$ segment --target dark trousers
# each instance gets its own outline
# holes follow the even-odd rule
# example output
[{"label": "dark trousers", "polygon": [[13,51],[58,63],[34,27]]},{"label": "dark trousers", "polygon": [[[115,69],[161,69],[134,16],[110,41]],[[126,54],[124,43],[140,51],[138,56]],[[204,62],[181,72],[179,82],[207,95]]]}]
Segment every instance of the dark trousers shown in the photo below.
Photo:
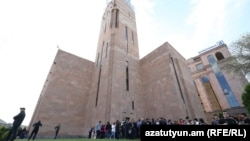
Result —
[{"label": "dark trousers", "polygon": [[120,132],[116,131],[115,133],[115,137],[116,139],[120,139]]},{"label": "dark trousers", "polygon": [[58,131],[56,131],[54,139],[56,139],[58,134]]},{"label": "dark trousers", "polygon": [[89,138],[90,140],[92,133],[92,131],[89,131],[88,139]]},{"label": "dark trousers", "polygon": [[33,130],[30,135],[28,139],[29,141],[32,137],[33,135],[33,141],[35,139],[38,132],[38,130]]},{"label": "dark trousers", "polygon": [[106,133],[106,137],[109,138],[111,135],[111,129],[108,129]]},{"label": "dark trousers", "polygon": [[100,140],[101,136],[101,130],[97,130],[96,133],[97,131],[96,136],[96,138],[99,138]]},{"label": "dark trousers", "polygon": [[13,126],[10,130],[5,140],[6,141],[12,141],[16,139],[18,128],[19,130],[19,126]]}]

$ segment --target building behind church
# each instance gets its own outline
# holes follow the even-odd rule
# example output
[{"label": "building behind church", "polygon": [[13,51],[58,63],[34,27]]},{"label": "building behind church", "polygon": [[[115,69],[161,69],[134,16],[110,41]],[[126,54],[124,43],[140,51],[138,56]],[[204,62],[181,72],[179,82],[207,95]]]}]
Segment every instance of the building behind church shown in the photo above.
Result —
[{"label": "building behind church", "polygon": [[243,113],[247,113],[242,103],[241,95],[242,95],[245,86],[248,82],[244,74],[240,73],[236,74],[230,73],[223,67],[227,62],[225,58],[232,56],[228,49],[227,45],[222,41],[218,41],[216,44],[199,52],[200,54],[187,60],[187,63],[198,92],[198,94],[201,100],[203,107],[208,119],[211,119],[213,114],[223,111],[226,111],[233,115],[235,115]]},{"label": "building behind church", "polygon": [[[96,58],[95,62],[90,61],[59,49],[52,64],[42,90],[30,123],[30,130],[32,123],[42,120],[43,126],[39,131],[38,137],[47,138],[52,138],[55,133],[54,127],[60,122],[61,128],[59,134],[60,137],[76,137],[87,136],[89,129],[101,120],[104,125],[108,121],[112,123],[118,120],[137,120],[141,118],[155,118],[163,117],[167,119],[176,119],[190,117],[190,119],[199,118],[207,119],[205,112],[238,106],[241,106],[239,95],[232,96],[234,87],[224,87],[230,92],[228,96],[222,95],[228,99],[215,102],[211,104],[204,110],[204,101],[200,99],[205,87],[201,90],[196,88],[197,82],[201,83],[203,82],[191,74],[187,61],[182,55],[178,53],[170,43],[166,42],[144,57],[140,59],[139,54],[138,40],[136,24],[135,12],[129,0],[111,0],[108,4],[102,18],[96,54]],[[233,97],[232,105],[226,101]],[[236,86],[238,91],[237,94],[241,91],[240,87]],[[224,107],[218,103],[222,102]],[[218,91],[221,93],[218,87]]]}]

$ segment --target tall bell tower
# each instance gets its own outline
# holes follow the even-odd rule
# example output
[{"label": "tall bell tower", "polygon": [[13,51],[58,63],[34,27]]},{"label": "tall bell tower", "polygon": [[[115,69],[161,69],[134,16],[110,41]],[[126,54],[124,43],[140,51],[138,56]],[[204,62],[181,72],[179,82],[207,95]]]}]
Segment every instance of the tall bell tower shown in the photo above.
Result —
[{"label": "tall bell tower", "polygon": [[135,15],[134,9],[129,0],[113,0],[109,2],[103,15],[99,36],[97,48],[94,72],[93,78],[93,82],[89,96],[88,109],[92,109],[90,114],[89,114],[87,119],[93,119],[92,123],[100,120],[113,122],[119,119],[130,119],[135,117],[136,103],[135,99],[136,95],[140,91],[139,64],[139,54],[137,34]]}]

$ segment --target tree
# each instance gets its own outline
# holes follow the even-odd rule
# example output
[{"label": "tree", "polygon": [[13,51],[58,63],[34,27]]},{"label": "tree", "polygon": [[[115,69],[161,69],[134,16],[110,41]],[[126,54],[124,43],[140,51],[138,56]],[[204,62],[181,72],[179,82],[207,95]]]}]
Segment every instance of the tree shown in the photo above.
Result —
[{"label": "tree", "polygon": [[2,141],[6,138],[9,131],[9,129],[8,129],[4,126],[0,125],[0,141]]},{"label": "tree", "polygon": [[229,49],[232,54],[233,55],[225,59],[227,63],[226,64],[224,67],[225,70],[229,72],[236,73],[234,74],[242,73],[242,70],[245,75],[250,72],[250,32],[247,33],[242,35],[241,36],[238,40],[237,40],[232,43],[229,48]]},{"label": "tree", "polygon": [[243,104],[250,115],[250,83],[246,85],[243,93],[242,94],[242,98]]}]

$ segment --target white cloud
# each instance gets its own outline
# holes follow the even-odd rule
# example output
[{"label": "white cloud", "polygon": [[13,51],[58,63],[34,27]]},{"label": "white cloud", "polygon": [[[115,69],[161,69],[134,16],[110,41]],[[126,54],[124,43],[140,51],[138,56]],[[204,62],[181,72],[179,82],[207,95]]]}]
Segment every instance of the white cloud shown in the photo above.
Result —
[{"label": "white cloud", "polygon": [[1,68],[0,71],[0,91],[1,99],[5,99],[0,104],[0,115],[2,119],[8,122],[12,122],[13,116],[19,112],[19,107],[26,107],[27,116],[24,121],[24,124],[28,124],[31,117],[44,83],[57,51],[57,44],[63,50],[76,55],[93,61],[95,57],[101,19],[105,6],[105,1],[101,0],[92,0],[87,2],[80,0],[69,1],[57,0],[40,0],[42,1],[25,0],[21,1],[18,0],[14,1],[0,1],[0,59]]},{"label": "white cloud", "polygon": [[140,57],[143,57],[153,50],[156,46],[157,47],[154,40],[152,40],[152,37],[156,35],[156,31],[157,27],[156,26],[156,22],[153,17],[154,12],[155,4],[156,1],[152,0],[133,0],[130,2],[134,5],[135,9],[136,16],[137,28],[138,39],[139,45]]},{"label": "white cloud", "polygon": [[[216,1],[214,0],[204,1],[206,0],[203,0],[199,1],[192,1],[191,5],[193,8],[192,12],[188,18],[187,20],[187,24],[191,24],[194,28],[194,32],[192,37],[191,42],[195,43],[197,47],[200,46],[209,46],[208,41],[212,38],[217,40],[223,35],[224,31],[225,22],[226,10],[227,12],[226,6],[229,1],[225,0]],[[211,45],[213,45],[212,42]],[[215,40],[214,43],[216,42]]]}]

